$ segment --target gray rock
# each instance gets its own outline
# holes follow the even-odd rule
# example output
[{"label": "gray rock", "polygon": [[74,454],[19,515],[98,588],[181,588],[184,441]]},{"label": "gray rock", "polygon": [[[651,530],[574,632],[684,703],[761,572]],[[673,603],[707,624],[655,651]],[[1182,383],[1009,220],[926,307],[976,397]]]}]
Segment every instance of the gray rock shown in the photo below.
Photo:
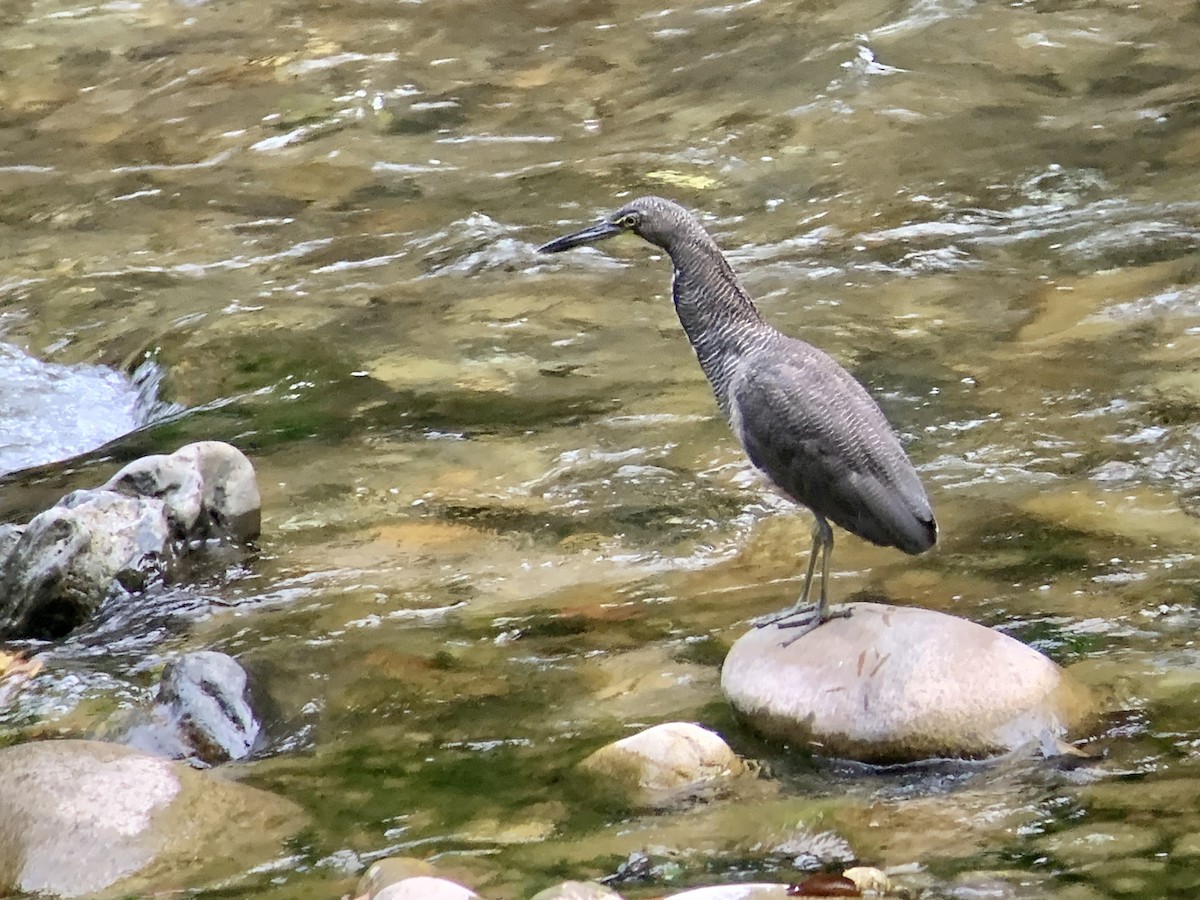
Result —
[{"label": "gray rock", "polygon": [[730,650],[722,670],[722,689],[739,714],[760,733],[831,755],[880,762],[908,761],[936,757],[980,758],[1028,746],[1046,746],[1067,733],[1078,733],[1093,722],[1098,712],[1094,696],[1046,657],[1012,638],[966,620],[922,609],[862,603],[853,605],[850,618],[833,619],[785,647],[786,630],[773,627],[754,629],[741,637]]},{"label": "gray rock", "polygon": [[188,884],[216,883],[278,854],[284,840],[305,825],[303,813],[291,802],[264,791],[212,777],[181,764],[146,755],[126,747],[99,742],[70,740],[25,744],[0,750],[0,894],[19,893],[98,897],[142,896]]},{"label": "gray rock", "polygon": [[57,505],[33,518],[6,559],[0,577],[0,637],[57,637],[67,633],[91,615],[114,586],[137,589],[164,564],[169,548],[169,536],[160,501],[128,498],[109,491],[75,491]]},{"label": "gray rock", "polygon": [[261,503],[253,466],[239,450],[224,442],[206,441],[187,445],[171,455],[153,455],[136,460],[117,472],[104,487],[132,497],[154,497],[163,501],[173,533],[179,541],[192,541],[219,538],[241,543],[252,539],[259,534],[261,521]]},{"label": "gray rock", "polygon": [[236,448],[217,442],[191,444],[169,456],[152,456],[130,463],[100,489],[75,491],[23,527],[0,530],[0,637],[56,638],[65,635],[87,619],[113,589],[139,590],[182,555],[213,539],[243,542],[257,536],[260,522],[259,495],[252,466]]},{"label": "gray rock", "polygon": [[709,796],[720,791],[745,770],[745,766],[719,735],[692,723],[672,722],[655,726],[600,748],[580,763],[585,771],[609,781],[612,787],[623,792],[631,805],[647,807],[664,807],[683,800]]},{"label": "gray rock", "polygon": [[2,571],[6,561],[17,544],[24,530],[23,527],[11,524],[0,524],[0,571]]},{"label": "gray rock", "polygon": [[212,765],[248,756],[262,728],[251,706],[247,673],[238,662],[226,654],[210,651],[195,651],[170,662],[165,666],[156,704],[129,728],[122,742],[146,752],[177,759],[189,759]]}]

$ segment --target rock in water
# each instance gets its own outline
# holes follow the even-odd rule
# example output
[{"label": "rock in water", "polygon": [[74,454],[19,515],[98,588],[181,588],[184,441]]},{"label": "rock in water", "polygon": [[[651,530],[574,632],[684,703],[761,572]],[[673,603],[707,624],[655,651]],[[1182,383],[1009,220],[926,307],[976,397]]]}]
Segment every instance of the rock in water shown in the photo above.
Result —
[{"label": "rock in water", "polygon": [[58,638],[84,623],[113,589],[139,590],[176,560],[213,539],[242,543],[258,535],[260,520],[260,500],[252,464],[234,447],[218,442],[189,444],[170,456],[149,456],[129,464],[100,489],[75,491],[22,527],[0,530],[0,638]]},{"label": "rock in water", "polygon": [[138,589],[163,566],[170,551],[170,536],[159,502],[127,498],[108,490],[74,491],[55,506],[32,519],[6,559],[0,577],[0,637],[54,638],[67,634],[90,616],[112,588]]},{"label": "rock in water", "polygon": [[1086,727],[1098,714],[1095,698],[1047,657],[1007,636],[966,620],[927,610],[870,603],[852,604],[852,616],[827,622],[785,647],[788,631],[774,627],[755,628],[736,641],[722,667],[722,689],[743,719],[762,734],[812,749],[819,754],[877,762],[899,762],[941,757],[981,758],[1036,743],[1041,746]]},{"label": "rock in water", "polygon": [[639,807],[661,808],[692,799],[709,797],[727,788],[735,778],[745,771],[745,766],[719,735],[693,723],[672,722],[657,725],[602,747],[583,760],[581,767],[592,775],[608,780],[615,789],[622,791],[630,804]]},{"label": "rock in water", "polygon": [[180,541],[191,541],[218,538],[242,543],[258,536],[261,522],[260,497],[252,464],[237,448],[219,441],[205,441],[187,445],[170,455],[154,455],[141,458],[127,465],[111,478],[103,488],[133,497],[152,497],[162,500],[174,535]]},{"label": "rock in water", "polygon": [[258,789],[219,779],[181,764],[146,755],[126,747],[93,741],[65,740],[25,744],[0,750],[0,896],[12,893],[60,896],[143,896],[232,877],[279,854],[284,840],[306,824],[302,812],[288,800]]},{"label": "rock in water", "polygon": [[125,734],[120,742],[155,755],[213,765],[249,756],[262,728],[251,705],[247,673],[235,659],[223,653],[211,651],[195,651],[170,662],[165,666],[156,702],[150,710],[139,713],[132,724],[124,728]]}]

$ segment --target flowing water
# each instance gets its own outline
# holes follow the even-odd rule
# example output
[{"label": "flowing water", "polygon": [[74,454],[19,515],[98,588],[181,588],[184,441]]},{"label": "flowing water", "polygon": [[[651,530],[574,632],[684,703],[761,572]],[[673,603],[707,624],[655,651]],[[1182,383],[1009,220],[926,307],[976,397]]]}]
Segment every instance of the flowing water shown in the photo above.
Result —
[{"label": "flowing water", "polygon": [[[1200,10],[1194,2],[883,0],[657,5],[651,0],[504,2],[9,0],[0,5],[0,313],[5,341],[52,366],[162,367],[161,398],[187,410],[88,457],[9,476],[0,489],[0,518],[21,522],[69,489],[97,484],[125,459],[205,437],[232,441],[254,458],[265,500],[260,555],[169,587],[49,651],[49,668],[0,719],[12,737],[88,733],[101,718],[145,698],[163,658],[192,647],[226,650],[259,672],[279,707],[269,751],[234,774],[303,803],[314,822],[278,862],[222,889],[220,896],[334,897],[349,892],[362,865],[389,852],[421,855],[492,898],[521,898],[558,879],[611,874],[634,851],[651,856],[650,880],[620,885],[627,897],[656,897],[679,885],[797,876],[775,847],[802,821],[837,830],[870,865],[923,867],[909,878],[946,896],[1074,899],[1190,896],[1200,888],[1200,707],[1196,698],[1200,520]],[[717,689],[720,658],[751,617],[790,603],[802,572],[809,525],[752,479],[673,316],[666,260],[635,240],[544,258],[533,248],[640,193],[664,193],[700,210],[768,319],[832,352],[879,396],[921,470],[942,525],[942,546],[918,559],[842,537],[833,556],[835,597],[865,592],[973,618],[1032,643],[1113,698],[1100,764],[1068,772],[1031,764],[879,771],[813,759],[758,742],[734,722]],[[669,718],[702,721],[765,767],[760,793],[661,816],[632,816],[573,779],[571,766],[599,744]]]}]

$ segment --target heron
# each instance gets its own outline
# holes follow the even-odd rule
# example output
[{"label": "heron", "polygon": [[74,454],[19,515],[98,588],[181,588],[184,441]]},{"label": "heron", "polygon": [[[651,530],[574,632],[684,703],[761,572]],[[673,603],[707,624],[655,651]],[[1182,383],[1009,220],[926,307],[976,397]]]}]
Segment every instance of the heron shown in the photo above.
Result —
[{"label": "heron", "polygon": [[[712,237],[693,213],[673,200],[644,195],[594,224],[541,245],[539,252],[556,253],[630,232],[666,251],[673,265],[672,295],[677,315],[723,414],[752,464],[791,500],[809,510],[815,521],[806,575],[800,595],[788,609],[757,624],[799,629],[792,641],[832,618],[849,615],[848,610],[830,612],[827,585],[834,524],[872,543],[917,555],[935,546],[938,534],[934,515],[919,476],[882,411],[866,389],[830,355],[806,342],[784,334],[765,321]],[[819,600],[810,604],[809,597],[819,557],[821,578]]]}]

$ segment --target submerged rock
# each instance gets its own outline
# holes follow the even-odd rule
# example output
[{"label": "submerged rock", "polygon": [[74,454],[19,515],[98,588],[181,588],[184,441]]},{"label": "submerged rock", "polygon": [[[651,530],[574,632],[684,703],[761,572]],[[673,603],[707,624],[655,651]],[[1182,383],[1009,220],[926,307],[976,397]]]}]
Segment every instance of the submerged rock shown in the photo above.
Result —
[{"label": "submerged rock", "polygon": [[180,557],[213,538],[241,543],[258,535],[260,499],[251,464],[235,447],[217,442],[191,444],[169,456],[150,456],[129,464],[99,489],[74,491],[22,528],[9,528],[0,533],[0,638],[54,638],[64,636],[87,619],[113,590],[138,591]]},{"label": "submerged rock", "polygon": [[1043,746],[1087,726],[1098,713],[1094,697],[1047,657],[1003,634],[959,618],[927,610],[859,602],[850,617],[831,620],[784,647],[787,631],[773,627],[753,629],[735,642],[724,663],[721,685],[729,701],[750,725],[765,735],[811,748],[821,754],[885,763],[940,757],[980,758],[1035,744]]},{"label": "submerged rock", "polygon": [[283,841],[305,824],[303,814],[292,802],[253,787],[227,782],[176,763],[113,744],[91,741],[63,740],[27,744],[0,749],[0,894],[14,893],[104,897],[137,896],[228,878],[268,859],[280,850]]},{"label": "submerged rock", "polygon": [[227,654],[211,651],[196,651],[169,662],[164,670],[158,696],[152,709],[129,728],[123,742],[146,752],[177,759],[190,759],[209,765],[245,758],[250,753],[262,727],[250,704],[248,676],[239,663]]},{"label": "submerged rock", "polygon": [[681,801],[715,794],[744,772],[746,767],[719,735],[692,723],[674,722],[658,725],[600,748],[580,763],[585,771],[609,780],[626,795],[628,802],[635,806],[652,807],[668,806]]}]

